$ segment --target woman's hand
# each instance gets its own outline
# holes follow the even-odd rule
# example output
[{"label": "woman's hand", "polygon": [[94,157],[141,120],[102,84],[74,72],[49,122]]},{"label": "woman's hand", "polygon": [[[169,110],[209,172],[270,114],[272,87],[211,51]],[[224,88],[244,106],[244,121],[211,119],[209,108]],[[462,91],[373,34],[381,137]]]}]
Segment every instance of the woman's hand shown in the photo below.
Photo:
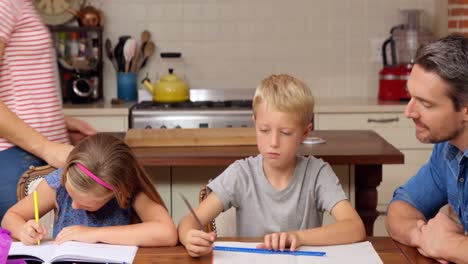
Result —
[{"label": "woman's hand", "polygon": [[37,241],[43,239],[47,233],[46,229],[41,223],[37,223],[37,222],[33,220],[28,220],[24,225],[20,233],[20,240],[23,244],[28,245],[33,245],[37,243]]},{"label": "woman's hand", "polygon": [[197,257],[208,254],[212,251],[213,245],[217,235],[213,232],[209,233],[195,229],[191,229],[187,234],[185,247],[189,255],[193,257]]},{"label": "woman's hand", "polygon": [[71,116],[65,116],[65,124],[69,134],[71,142],[74,146],[76,144],[83,139],[89,136],[93,135],[97,133],[95,129],[90,125],[86,122],[82,120],[70,117]]},{"label": "woman's hand", "polygon": [[299,238],[297,234],[293,232],[279,232],[281,233],[276,233],[268,234],[264,236],[264,241],[263,243],[258,245],[257,248],[269,249],[276,250],[283,250],[287,248],[288,248],[292,251],[296,250],[301,244],[299,240]]}]

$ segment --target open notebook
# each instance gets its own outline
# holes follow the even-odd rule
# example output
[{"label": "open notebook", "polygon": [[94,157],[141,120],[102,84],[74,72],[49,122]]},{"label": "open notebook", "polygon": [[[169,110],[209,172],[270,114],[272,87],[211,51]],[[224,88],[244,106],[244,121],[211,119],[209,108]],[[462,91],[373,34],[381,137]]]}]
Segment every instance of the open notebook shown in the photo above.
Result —
[{"label": "open notebook", "polygon": [[30,259],[36,259],[45,263],[52,263],[62,261],[95,262],[110,263],[132,263],[138,249],[136,246],[127,246],[104,244],[96,244],[71,241],[65,242],[59,245],[53,243],[53,241],[43,241],[40,246],[34,245],[29,246],[25,245],[21,242],[13,242],[8,255],[10,257],[18,257]]},{"label": "open notebook", "polygon": [[[360,242],[362,243],[346,244],[346,245],[311,247],[312,246],[302,246],[297,250],[304,251],[325,252],[325,256],[310,256],[304,255],[300,256],[285,254],[271,254],[253,253],[229,251],[217,250],[213,250],[213,264],[253,263],[258,264],[274,264],[278,263],[303,264],[323,263],[332,264],[352,263],[369,264],[382,264],[382,261],[370,242]],[[258,243],[230,242],[215,242],[215,246],[240,248],[244,249],[255,248]]]}]

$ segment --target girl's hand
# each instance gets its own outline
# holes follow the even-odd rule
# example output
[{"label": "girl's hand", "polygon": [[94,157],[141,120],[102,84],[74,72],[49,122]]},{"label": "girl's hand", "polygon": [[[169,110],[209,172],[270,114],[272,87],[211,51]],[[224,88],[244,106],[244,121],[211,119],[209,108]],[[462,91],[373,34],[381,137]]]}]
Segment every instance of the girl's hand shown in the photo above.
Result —
[{"label": "girl's hand", "polygon": [[55,240],[55,244],[60,244],[64,242],[74,240],[72,241],[77,241],[91,243],[95,243],[99,242],[96,235],[97,231],[98,228],[79,225],[74,225],[76,226],[69,226],[62,229],[57,236]]},{"label": "girl's hand", "polygon": [[257,248],[279,250],[283,250],[287,248],[288,248],[292,251],[297,249],[301,244],[298,237],[296,233],[292,232],[282,232],[280,233],[276,233],[268,234],[264,236],[264,243],[258,245]]},{"label": "girl's hand", "polygon": [[214,232],[208,233],[195,229],[191,229],[187,234],[185,247],[189,255],[193,257],[197,257],[208,254],[212,252],[213,244],[216,238],[216,234]]},{"label": "girl's hand", "polygon": [[23,244],[28,245],[32,245],[37,244],[37,241],[43,239],[45,236],[47,232],[46,228],[40,223],[38,223],[33,220],[29,220],[29,221],[25,223],[20,233],[20,240]]}]

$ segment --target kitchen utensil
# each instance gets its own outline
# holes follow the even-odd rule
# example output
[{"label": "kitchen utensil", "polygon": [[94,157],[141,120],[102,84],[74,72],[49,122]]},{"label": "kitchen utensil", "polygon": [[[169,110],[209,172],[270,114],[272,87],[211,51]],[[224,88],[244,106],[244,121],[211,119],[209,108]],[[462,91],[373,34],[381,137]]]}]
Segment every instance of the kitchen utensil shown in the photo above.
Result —
[{"label": "kitchen utensil", "polygon": [[142,80],[144,84],[153,96],[153,101],[166,103],[181,102],[189,100],[189,89],[187,83],[173,73],[173,69],[169,69],[169,74],[162,77],[158,83],[151,84],[149,79]]},{"label": "kitchen utensil", "polygon": [[118,66],[114,56],[114,54],[112,50],[112,44],[110,39],[108,37],[105,42],[105,48],[107,56],[111,62],[115,70],[118,71]]},{"label": "kitchen utensil", "polygon": [[125,72],[129,72],[130,68],[130,65],[135,54],[137,46],[137,43],[135,39],[131,38],[127,39],[124,45],[123,51],[125,60]]},{"label": "kitchen utensil", "polygon": [[143,54],[143,58],[138,68],[138,70],[142,68],[146,63],[147,59],[153,55],[156,49],[156,47],[153,41],[150,40],[145,46]]},{"label": "kitchen utensil", "polygon": [[[151,35],[149,31],[148,30],[144,30],[141,34],[141,44],[140,51],[143,55],[144,54],[144,50],[148,42],[151,41]],[[142,62],[142,64],[141,68],[145,66],[146,65],[146,61],[144,62]]]},{"label": "kitchen utensil", "polygon": [[130,36],[120,36],[119,39],[118,44],[115,46],[114,51],[114,55],[117,62],[118,67],[118,71],[119,71],[123,72],[125,69],[125,60],[123,52],[123,50],[126,40],[130,38]]}]

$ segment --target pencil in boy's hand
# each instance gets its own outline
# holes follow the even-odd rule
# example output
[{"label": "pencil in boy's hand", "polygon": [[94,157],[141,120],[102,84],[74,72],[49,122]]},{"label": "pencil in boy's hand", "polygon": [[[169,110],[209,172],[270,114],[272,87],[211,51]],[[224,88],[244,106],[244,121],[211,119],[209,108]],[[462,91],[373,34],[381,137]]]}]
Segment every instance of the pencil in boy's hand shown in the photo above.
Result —
[{"label": "pencil in boy's hand", "polygon": [[203,225],[201,221],[195,213],[193,209],[190,204],[186,198],[186,197],[181,194],[180,193],[181,198],[182,198],[192,214],[197,222],[198,222],[199,225],[199,229],[202,230],[203,230]]},{"label": "pencil in boy's hand", "polygon": [[[33,192],[34,204],[34,209],[35,219],[36,223],[39,223],[39,217],[38,202],[37,191],[35,191]],[[40,241],[38,238],[37,244],[40,245]]]}]

